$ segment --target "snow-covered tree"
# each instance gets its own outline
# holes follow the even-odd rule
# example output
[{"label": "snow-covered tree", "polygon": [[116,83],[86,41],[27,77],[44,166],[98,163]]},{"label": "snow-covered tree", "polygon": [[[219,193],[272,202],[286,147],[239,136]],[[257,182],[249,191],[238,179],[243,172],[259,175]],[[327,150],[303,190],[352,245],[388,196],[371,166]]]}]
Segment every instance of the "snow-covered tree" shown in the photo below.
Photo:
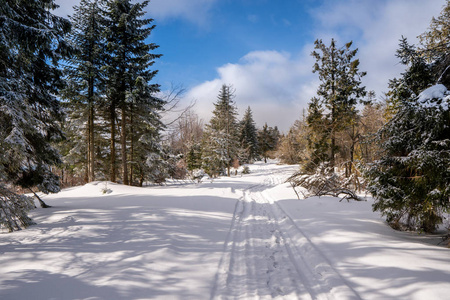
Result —
[{"label": "snow-covered tree", "polygon": [[0,177],[2,181],[16,184],[26,188],[38,187],[44,193],[60,191],[58,178],[51,170],[52,166],[60,163],[60,156],[51,144],[63,137],[57,121],[61,119],[62,113],[59,102],[56,96],[63,83],[61,79],[62,72],[58,67],[58,62],[69,55],[70,49],[64,39],[70,28],[70,21],[54,15],[50,12],[57,7],[53,0],[6,0],[0,2],[0,137],[1,154],[0,163]]},{"label": "snow-covered tree", "polygon": [[170,166],[167,161],[169,156],[168,151],[164,149],[161,143],[161,135],[164,125],[161,121],[160,113],[163,109],[164,102],[155,96],[155,86],[149,83],[142,77],[138,77],[135,81],[131,95],[129,110],[129,149],[128,162],[130,166],[128,183],[133,184],[133,178],[138,178],[140,187],[145,180],[160,183],[168,177]]},{"label": "snow-covered tree", "polygon": [[450,194],[450,92],[444,85],[438,84],[424,90],[421,94],[403,102],[394,116],[378,133],[382,140],[383,156],[368,167],[367,173],[369,180],[368,190],[374,195],[375,199],[374,209],[382,212],[392,226],[398,228],[405,226],[409,229],[432,232],[442,220],[442,214],[450,208],[449,200]]},{"label": "snow-covered tree", "polygon": [[387,221],[394,227],[432,232],[442,221],[442,214],[450,209],[450,96],[448,74],[450,51],[449,46],[450,42],[449,29],[448,16],[450,9],[449,0],[440,17],[432,20],[430,29],[422,35],[422,44],[418,49],[402,38],[397,55],[407,67],[401,78],[392,80],[389,93],[392,110],[392,117],[384,127],[377,134],[384,150],[380,159],[369,165],[367,172],[369,183],[369,189],[376,199],[374,208],[387,217]]},{"label": "snow-covered tree", "polygon": [[238,124],[236,118],[237,113],[234,101],[234,95],[231,86],[223,85],[217,98],[217,102],[214,104],[215,108],[213,112],[213,116],[210,121],[206,126],[204,134],[204,140],[202,148],[203,151],[202,156],[204,169],[212,176],[216,176],[222,173],[226,168],[228,176],[230,176],[230,170],[233,160],[237,157],[239,145],[238,134]]},{"label": "snow-covered tree", "polygon": [[252,112],[249,106],[246,111],[240,124],[240,134],[239,136],[240,146],[243,151],[243,155],[240,158],[242,163],[246,163],[251,162],[257,159],[259,155],[259,151],[257,129],[255,123],[253,119]]}]

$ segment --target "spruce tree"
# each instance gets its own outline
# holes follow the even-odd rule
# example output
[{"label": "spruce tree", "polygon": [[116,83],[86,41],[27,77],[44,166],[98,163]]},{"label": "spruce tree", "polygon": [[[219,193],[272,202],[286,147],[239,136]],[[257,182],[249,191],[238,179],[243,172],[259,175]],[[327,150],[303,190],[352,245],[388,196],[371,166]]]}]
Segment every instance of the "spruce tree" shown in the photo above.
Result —
[{"label": "spruce tree", "polygon": [[234,96],[231,86],[223,85],[219,93],[216,104],[214,103],[215,108],[213,112],[213,116],[205,129],[202,156],[204,169],[212,176],[216,176],[220,174],[226,169],[227,171],[227,175],[230,176],[230,169],[233,161],[237,156],[239,144],[238,135],[238,126],[236,118],[237,114],[235,104],[233,100]]},{"label": "spruce tree", "polygon": [[329,161],[330,157],[329,140],[329,120],[325,117],[323,112],[324,110],[318,97],[313,97],[308,106],[308,114],[306,120],[308,128],[307,143],[308,141],[309,158],[302,167],[304,172],[309,173],[313,173],[320,164]]},{"label": "spruce tree", "polygon": [[189,150],[186,156],[186,164],[187,170],[192,171],[199,169],[202,167],[202,157],[201,144],[197,143],[193,143],[189,148]]},{"label": "spruce tree", "polygon": [[267,159],[272,151],[276,150],[280,136],[279,132],[277,127],[269,127],[266,122],[263,128],[263,129],[258,132],[258,138],[259,148],[260,152],[263,157],[265,163],[267,163]]},{"label": "spruce tree", "polygon": [[[145,12],[142,10],[148,5],[149,1],[133,4],[132,0],[115,0],[106,3],[106,29],[104,33],[107,43],[106,75],[107,79],[107,94],[111,140],[110,146],[111,168],[110,177],[112,181],[116,181],[116,122],[120,119],[120,135],[122,174],[123,184],[129,184],[128,162],[130,158],[128,154],[128,145],[130,141],[134,141],[138,139],[128,125],[132,118],[134,125],[141,121],[148,124],[143,126],[153,126],[158,123],[160,118],[158,111],[162,109],[162,101],[154,96],[159,90],[159,85],[149,83],[158,71],[149,70],[155,59],[161,56],[160,54],[152,54],[151,51],[159,47],[153,43],[145,43],[156,25],[149,26],[154,20],[142,18]],[[158,124],[153,130],[151,139],[156,139],[161,126]],[[146,143],[149,143],[150,133],[146,133]],[[144,116],[139,113],[144,112],[148,114]]]},{"label": "spruce tree", "polygon": [[[337,138],[337,134],[345,129],[354,119],[357,113],[355,105],[359,102],[363,102],[362,99],[366,94],[364,86],[361,86],[361,78],[367,74],[359,71],[359,60],[354,58],[358,49],[351,50],[352,42],[345,44],[344,47],[338,48],[334,39],[332,39],[329,47],[320,40],[315,40],[315,49],[318,51],[313,51],[312,55],[316,60],[313,71],[314,73],[318,73],[321,83],[317,91],[318,101],[313,100],[324,109],[324,116],[327,120],[327,130],[329,142],[329,160],[331,168],[335,166],[335,160],[338,149]],[[316,109],[313,113],[317,113]]]},{"label": "spruce tree", "polygon": [[249,106],[246,111],[240,124],[240,133],[239,140],[241,149],[245,152],[242,158],[242,163],[252,162],[258,158],[259,151],[257,135],[257,129],[254,122],[251,109]]},{"label": "spruce tree", "polygon": [[62,111],[57,96],[60,89],[63,85],[61,79],[62,73],[58,66],[58,62],[70,55],[70,49],[64,39],[70,28],[70,22],[63,18],[53,15],[50,11],[57,7],[53,0],[30,1],[26,0],[5,0],[0,3],[0,122],[0,150],[2,154],[0,160],[0,177],[3,182],[12,183],[25,188],[31,188],[37,186],[43,193],[56,192],[60,190],[58,177],[52,172],[51,167],[60,163],[60,156],[52,145],[63,137],[57,121],[62,119]]},{"label": "spruce tree", "polygon": [[81,158],[85,171],[86,182],[90,182],[95,180],[96,159],[95,154],[95,148],[96,144],[95,139],[96,133],[95,122],[97,110],[104,92],[102,78],[103,80],[102,68],[104,60],[102,54],[106,45],[103,35],[105,28],[102,6],[103,0],[82,0],[79,5],[74,7],[75,13],[71,18],[72,24],[72,30],[70,36],[70,41],[76,49],[75,55],[69,60],[69,64],[66,67],[68,87],[65,91],[65,97],[69,100],[67,112],[70,114],[69,122],[74,123],[71,127],[76,130],[78,135],[82,137],[78,142],[74,143],[74,152],[78,152],[77,149],[84,148]]},{"label": "spruce tree", "polygon": [[367,174],[369,186],[368,190],[375,196],[374,210],[380,211],[394,228],[400,228],[404,226],[408,229],[430,232],[434,231],[438,224],[442,223],[442,214],[450,208],[448,201],[450,194],[450,171],[448,167],[450,163],[450,93],[445,86],[438,84],[427,89],[417,96],[406,99],[400,104],[397,112],[391,120],[378,132],[379,138],[382,142],[383,153],[380,159],[369,165]]},{"label": "spruce tree", "polygon": [[[391,80],[390,102],[394,108],[392,118],[377,134],[383,150],[380,159],[369,165],[366,173],[370,192],[375,196],[374,210],[380,211],[394,228],[403,228],[428,232],[433,232],[442,221],[443,214],[449,211],[450,185],[450,125],[450,91],[443,83],[448,84],[447,77],[450,37],[441,35],[440,32],[448,32],[448,23],[449,1],[439,18],[432,20],[430,29],[422,35],[422,45],[418,49],[402,38],[397,55],[402,63],[407,67],[401,78]],[[427,60],[430,54],[435,54],[434,59]]]},{"label": "spruce tree", "polygon": [[133,184],[133,178],[136,178],[140,187],[145,180],[160,183],[168,177],[169,169],[170,168],[166,161],[168,156],[167,151],[164,150],[161,144],[161,132],[164,128],[164,124],[161,121],[160,113],[163,109],[164,101],[159,98],[155,97],[157,85],[153,85],[146,81],[141,76],[136,79],[130,99],[129,114],[129,122],[131,130],[129,136],[129,160],[130,166],[128,183]]}]

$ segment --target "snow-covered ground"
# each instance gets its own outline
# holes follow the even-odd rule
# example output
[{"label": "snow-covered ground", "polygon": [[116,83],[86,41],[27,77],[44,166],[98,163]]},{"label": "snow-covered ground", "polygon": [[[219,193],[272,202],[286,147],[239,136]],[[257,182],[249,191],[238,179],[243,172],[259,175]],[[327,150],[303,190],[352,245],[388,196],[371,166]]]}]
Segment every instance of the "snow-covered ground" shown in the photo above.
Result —
[{"label": "snow-covered ground", "polygon": [[450,249],[430,244],[428,239],[413,234],[394,231],[385,225],[379,215],[371,211],[371,202],[341,202],[335,198],[327,197],[298,200],[289,185],[283,183],[285,178],[295,171],[295,167],[260,163],[251,167],[251,174],[218,179],[197,184],[176,184],[159,187],[138,188],[100,182],[65,190],[59,194],[47,196],[43,199],[53,207],[49,209],[38,209],[31,213],[38,224],[23,231],[0,235],[0,299],[263,299],[450,299]]}]

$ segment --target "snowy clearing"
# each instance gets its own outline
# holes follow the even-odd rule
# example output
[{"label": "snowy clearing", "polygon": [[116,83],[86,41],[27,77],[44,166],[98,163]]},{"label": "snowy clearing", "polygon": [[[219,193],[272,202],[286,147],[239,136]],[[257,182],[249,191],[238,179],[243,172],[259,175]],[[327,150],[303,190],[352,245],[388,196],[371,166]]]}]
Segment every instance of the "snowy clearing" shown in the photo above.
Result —
[{"label": "snowy clearing", "polygon": [[284,181],[297,167],[258,163],[250,167],[251,174],[218,179],[197,184],[175,184],[167,186],[139,188],[100,182],[70,189],[43,198],[53,208],[33,210],[32,217],[39,224],[23,231],[0,235],[0,299],[281,299],[447,299],[450,294],[450,249],[430,244],[429,238],[390,229],[377,214],[371,211],[371,202],[341,202],[336,198],[326,197],[297,200],[294,192]]}]

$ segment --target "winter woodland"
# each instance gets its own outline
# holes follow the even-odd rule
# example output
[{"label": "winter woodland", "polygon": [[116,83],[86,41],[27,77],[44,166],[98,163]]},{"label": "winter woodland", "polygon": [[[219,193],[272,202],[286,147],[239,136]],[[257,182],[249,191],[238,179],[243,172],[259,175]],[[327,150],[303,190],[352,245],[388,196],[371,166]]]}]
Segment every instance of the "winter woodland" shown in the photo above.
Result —
[{"label": "winter woodland", "polygon": [[225,83],[217,92],[210,121],[200,119],[193,105],[177,110],[177,118],[167,123],[162,116],[180,106],[180,90],[162,91],[156,81],[154,63],[163,55],[151,38],[158,22],[146,14],[151,1],[113,0],[82,0],[69,19],[54,15],[55,0],[4,0],[0,2],[0,272],[0,299],[13,299],[113,299],[313,299],[444,299],[450,292],[449,230],[450,190],[450,0],[413,44],[401,36],[396,55],[405,70],[399,77],[389,79],[389,91],[381,96],[365,88],[357,47],[351,41],[317,40],[311,55],[315,61],[312,69],[320,84],[300,119],[294,120],[288,132],[281,132],[275,124],[256,125],[251,107],[239,112],[235,101],[239,90]]}]

